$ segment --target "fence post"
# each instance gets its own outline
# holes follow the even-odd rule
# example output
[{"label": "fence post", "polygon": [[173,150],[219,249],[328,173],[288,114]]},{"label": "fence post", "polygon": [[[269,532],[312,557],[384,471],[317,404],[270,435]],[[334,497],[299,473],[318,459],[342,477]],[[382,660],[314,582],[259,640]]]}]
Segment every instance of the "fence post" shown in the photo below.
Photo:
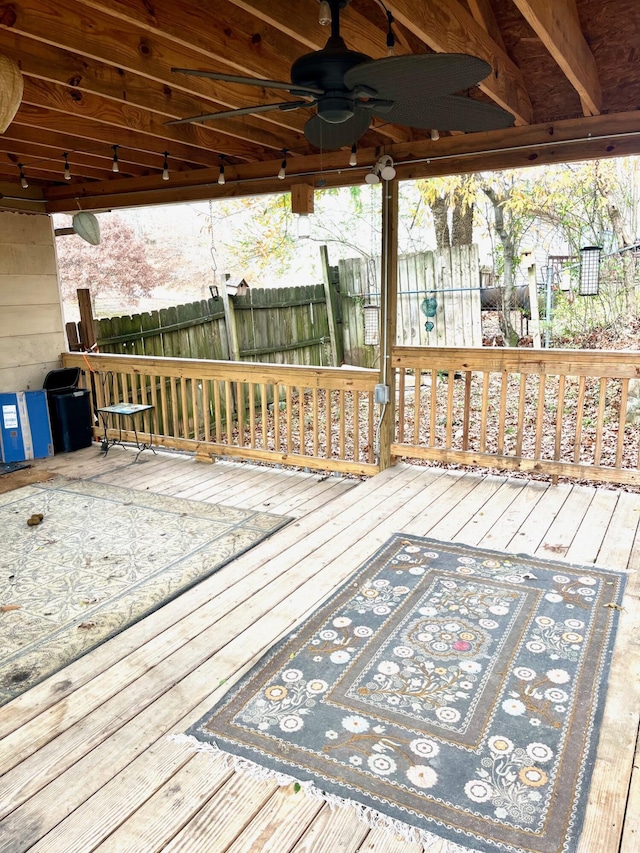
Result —
[{"label": "fence post", "polygon": [[235,308],[224,281],[221,286],[221,293],[223,302],[225,318],[225,326],[227,337],[229,355],[229,359],[233,361],[240,361],[240,351],[238,335],[236,323]]},{"label": "fence post", "polygon": [[388,387],[389,403],[383,405],[380,424],[379,443],[379,467],[381,471],[392,465],[391,446],[395,437],[396,407],[395,369],[392,364],[392,349],[396,344],[397,325],[398,281],[398,181],[383,182],[382,193],[382,232],[381,323],[380,346],[381,353],[380,366],[380,383]]},{"label": "fence post", "polygon": [[331,275],[328,258],[328,251],[326,245],[322,245],[320,250],[323,273],[323,279],[331,344],[332,362],[333,366],[340,366],[343,360],[343,347],[342,334],[338,332],[338,324],[337,301],[333,286],[331,280]]},{"label": "fence post", "polygon": [[80,336],[80,343],[86,351],[92,351],[97,342],[95,330],[95,324],[92,307],[90,290],[85,288],[78,288],[77,294],[80,316],[80,322],[79,326]]}]

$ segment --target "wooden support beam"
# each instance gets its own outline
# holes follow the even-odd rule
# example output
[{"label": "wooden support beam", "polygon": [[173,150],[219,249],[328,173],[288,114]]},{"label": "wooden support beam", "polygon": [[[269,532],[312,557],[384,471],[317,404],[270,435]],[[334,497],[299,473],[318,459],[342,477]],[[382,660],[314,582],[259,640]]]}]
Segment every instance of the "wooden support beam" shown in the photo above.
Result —
[{"label": "wooden support beam", "polygon": [[387,4],[397,20],[432,49],[439,52],[471,54],[485,60],[491,65],[494,72],[479,84],[479,88],[500,106],[513,114],[517,125],[531,124],[533,117],[533,111],[522,73],[501,48],[458,0],[388,0]]},{"label": "wooden support beam", "polygon": [[320,249],[326,305],[331,342],[332,366],[340,366],[344,358],[344,351],[341,326],[338,322],[337,296],[331,278],[331,273],[329,263],[327,245],[322,245]]},{"label": "wooden support beam", "polygon": [[585,115],[599,115],[602,111],[602,92],[594,57],[583,35],[577,11],[576,0],[555,0],[551,3],[546,0],[514,0],[515,4],[551,54],[580,96]]},{"label": "wooden support beam", "polygon": [[299,183],[291,186],[291,211],[296,214],[307,215],[314,212],[314,188],[312,183]]},{"label": "wooden support beam", "polygon": [[382,256],[381,260],[382,278],[381,286],[380,339],[380,384],[388,388],[389,403],[383,404],[379,437],[379,461],[380,471],[392,465],[391,447],[395,439],[396,392],[395,369],[391,360],[392,349],[396,344],[397,324],[398,238],[399,192],[398,181],[383,182],[382,191]]}]

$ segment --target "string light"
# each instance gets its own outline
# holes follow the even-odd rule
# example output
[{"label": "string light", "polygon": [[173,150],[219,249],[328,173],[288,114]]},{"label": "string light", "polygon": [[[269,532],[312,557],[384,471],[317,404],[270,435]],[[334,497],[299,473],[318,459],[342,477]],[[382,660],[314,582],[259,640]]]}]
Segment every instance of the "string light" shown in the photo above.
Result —
[{"label": "string light", "polygon": [[162,176],[162,180],[167,181],[170,179],[168,160],[169,152],[165,151],[163,154],[164,158]]},{"label": "string light", "polygon": [[221,154],[219,155],[220,161],[218,183],[220,185],[225,185],[225,172],[224,161],[225,155]]},{"label": "string light", "polygon": [[355,141],[352,146],[349,161],[349,166],[357,166],[357,147]]},{"label": "string light", "polygon": [[112,172],[117,173],[120,171],[117,150],[119,146],[114,144],[112,147],[114,154],[113,152]]},{"label": "string light", "polygon": [[68,161],[68,153],[64,152],[62,156],[63,156],[64,160],[64,179],[68,181],[71,180],[72,175]]},{"label": "string light", "polygon": [[439,131],[436,129],[432,129],[430,133],[430,137],[433,142],[438,141],[440,137]]},{"label": "string light", "polygon": [[286,176],[287,160],[287,150],[286,148],[282,150],[283,158],[280,169],[277,176],[279,180],[284,180]]},{"label": "string light", "polygon": [[24,174],[23,167],[23,163],[17,163],[20,171],[19,175],[22,188],[27,189],[29,186],[28,182]]}]

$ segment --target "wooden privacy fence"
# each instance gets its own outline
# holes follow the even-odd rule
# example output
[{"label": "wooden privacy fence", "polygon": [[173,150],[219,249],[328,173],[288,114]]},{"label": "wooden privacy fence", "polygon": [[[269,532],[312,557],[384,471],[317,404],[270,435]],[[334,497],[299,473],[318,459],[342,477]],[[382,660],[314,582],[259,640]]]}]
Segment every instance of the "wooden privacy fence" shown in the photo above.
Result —
[{"label": "wooden privacy fence", "polygon": [[201,300],[151,312],[97,320],[97,340],[101,352],[122,354],[224,360],[239,360],[323,365],[330,363],[330,339],[324,285],[271,289],[251,289],[242,297]]},{"label": "wooden privacy fence", "polygon": [[640,426],[627,420],[630,385],[640,377],[640,354],[629,352],[605,352],[568,350],[417,348],[395,347],[392,353],[392,363],[397,370],[398,405],[396,439],[390,451],[396,456],[502,469],[542,473],[547,475],[640,485]]},{"label": "wooden privacy fence", "polygon": [[[378,378],[377,371],[273,365],[254,363],[133,356],[63,353],[62,366],[81,367],[85,387],[91,389],[94,412],[94,437],[102,438],[102,427],[95,415],[95,408],[119,402],[151,404],[153,410],[136,416],[139,439],[151,444],[196,452],[200,456],[209,454],[354,474],[375,474],[379,469],[374,457],[374,413],[373,390]],[[114,439],[119,433],[118,424],[111,424],[107,436]],[[135,437],[132,429],[123,429],[123,440],[131,441]]]}]

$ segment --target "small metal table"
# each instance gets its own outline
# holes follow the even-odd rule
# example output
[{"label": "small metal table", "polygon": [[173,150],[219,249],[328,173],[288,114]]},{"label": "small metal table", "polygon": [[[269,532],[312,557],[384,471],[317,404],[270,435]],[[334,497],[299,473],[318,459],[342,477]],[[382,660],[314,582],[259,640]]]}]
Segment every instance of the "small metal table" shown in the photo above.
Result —
[{"label": "small metal table", "polygon": [[[102,450],[106,456],[111,446],[118,444],[125,447],[127,443],[122,439],[123,425],[123,418],[130,417],[135,438],[134,444],[138,449],[136,460],[143,450],[150,449],[155,453],[155,448],[149,443],[141,442],[138,433],[136,423],[136,415],[153,410],[153,405],[145,404],[118,403],[102,407],[95,410],[100,416],[104,431],[102,443]],[[119,434],[117,438],[108,438],[109,420],[111,415],[117,416]]]}]

